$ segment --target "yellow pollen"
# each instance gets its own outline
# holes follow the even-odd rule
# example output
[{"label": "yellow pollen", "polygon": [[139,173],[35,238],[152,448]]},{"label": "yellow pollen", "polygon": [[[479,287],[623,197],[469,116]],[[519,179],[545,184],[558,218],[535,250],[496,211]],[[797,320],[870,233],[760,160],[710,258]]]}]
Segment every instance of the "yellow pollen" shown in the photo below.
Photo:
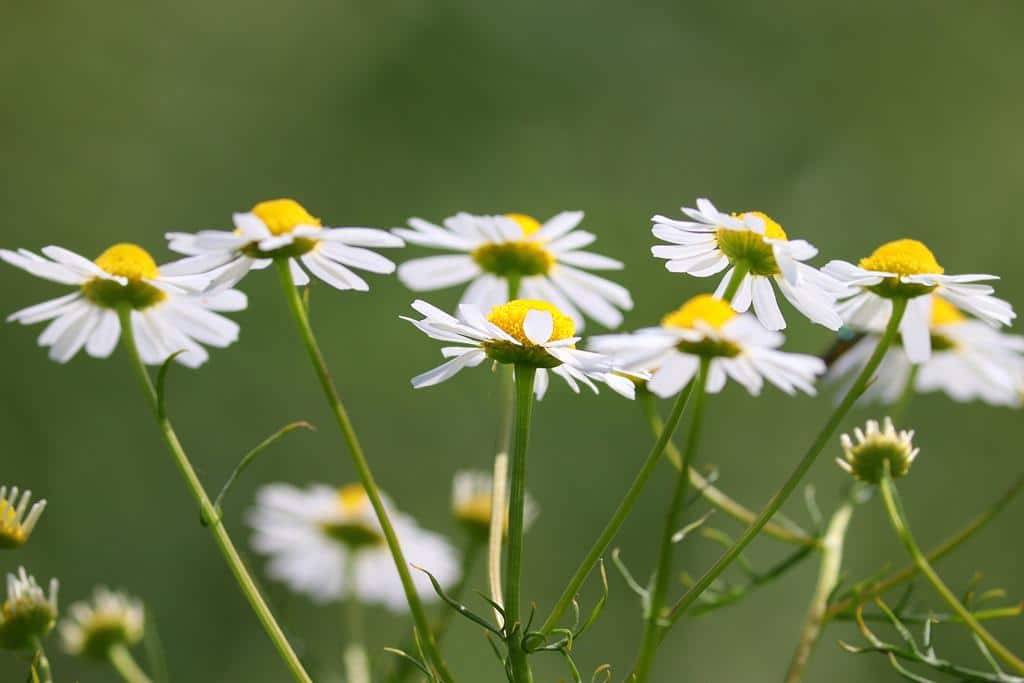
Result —
[{"label": "yellow pollen", "polygon": [[491,496],[488,494],[478,494],[459,504],[456,510],[456,517],[464,522],[477,524],[481,526],[488,526],[491,516]]},{"label": "yellow pollen", "polygon": [[121,243],[108,248],[95,260],[95,264],[109,274],[124,277],[131,280],[152,279],[159,276],[159,271],[155,262],[149,253],[139,246],[128,243]]},{"label": "yellow pollen", "polygon": [[553,321],[553,332],[549,341],[554,341],[568,338],[574,336],[575,330],[573,320],[561,312],[558,308],[547,302],[536,300],[518,299],[493,307],[487,316],[488,320],[499,327],[518,341],[527,346],[534,346],[532,342],[526,337],[523,326],[527,313],[532,310],[545,311],[551,314]]},{"label": "yellow pollen", "polygon": [[539,230],[541,226],[540,222],[531,216],[519,213],[508,213],[504,216],[514,221],[523,229],[524,236],[530,236]]},{"label": "yellow pollen", "polygon": [[321,227],[320,219],[314,217],[300,204],[293,199],[283,198],[260,202],[253,207],[251,212],[259,218],[273,235],[279,235],[291,232],[299,225]]},{"label": "yellow pollen", "polygon": [[340,488],[337,493],[338,501],[341,508],[344,513],[354,515],[359,513],[368,504],[369,500],[364,488],[359,484],[349,484]]},{"label": "yellow pollen", "polygon": [[723,325],[736,316],[734,312],[728,303],[709,294],[701,294],[689,300],[678,309],[664,316],[661,322],[662,326],[686,329],[693,329],[698,320],[716,329],[721,329]]},{"label": "yellow pollen", "polygon": [[959,311],[955,306],[941,298],[933,295],[932,302],[931,326],[940,326],[957,324],[966,320],[966,316]]},{"label": "yellow pollen", "polygon": [[869,270],[895,273],[900,276],[924,274],[941,274],[945,271],[938,263],[933,253],[922,242],[911,239],[901,239],[884,244],[877,249],[869,256],[862,259],[859,264],[861,268]]},{"label": "yellow pollen", "polygon": [[776,239],[788,240],[788,236],[783,229],[780,224],[763,212],[757,211],[741,212],[737,217],[736,214],[732,214],[740,219],[744,219],[751,216],[755,216],[760,218],[764,221],[765,227],[764,237]]}]

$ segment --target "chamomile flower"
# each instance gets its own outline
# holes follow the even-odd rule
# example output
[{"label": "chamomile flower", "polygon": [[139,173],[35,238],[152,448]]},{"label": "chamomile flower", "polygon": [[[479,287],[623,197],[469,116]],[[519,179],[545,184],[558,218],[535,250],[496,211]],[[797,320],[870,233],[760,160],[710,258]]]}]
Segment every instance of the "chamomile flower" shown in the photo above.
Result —
[{"label": "chamomile flower", "polygon": [[[488,472],[473,470],[457,471],[453,480],[452,501],[452,512],[457,521],[475,536],[487,537],[489,533],[492,508],[493,476]],[[524,529],[528,529],[539,513],[536,503],[528,493],[524,501]],[[507,531],[508,500],[505,504],[505,526]]]},{"label": "chamomile flower", "polygon": [[112,648],[119,646],[130,648],[140,642],[144,634],[145,612],[142,602],[121,592],[112,591],[104,587],[97,587],[91,602],[75,602],[68,609],[70,617],[61,621],[59,629],[65,649],[69,654],[104,660],[108,658]]},{"label": "chamomile flower", "polygon": [[[1004,333],[982,322],[967,317],[946,300],[937,297],[933,299],[929,330],[932,353],[929,359],[919,364],[912,390],[923,393],[942,391],[958,402],[978,400],[994,405],[1016,407],[1021,405],[1021,390],[1024,377],[1024,337]],[[879,368],[876,381],[865,394],[866,399],[894,404],[902,396],[914,366],[901,346],[895,346],[888,351]],[[829,371],[829,378],[837,380],[850,378],[864,366],[877,345],[881,331],[877,325],[836,360]]]},{"label": "chamomile flower", "polygon": [[189,256],[177,264],[176,273],[215,273],[215,287],[230,285],[244,277],[250,270],[267,268],[274,260],[287,260],[294,284],[302,287],[310,282],[309,274],[340,290],[368,291],[370,285],[351,268],[374,273],[387,274],[394,272],[394,263],[368,248],[403,247],[402,240],[383,230],[360,227],[326,228],[301,205],[292,199],[275,199],[256,204],[249,212],[235,213],[233,217],[234,231],[206,230],[194,234],[174,232],[166,235],[171,250]]},{"label": "chamomile flower", "polygon": [[[361,485],[351,484],[338,489],[320,484],[311,485],[305,490],[286,484],[273,484],[262,488],[257,495],[257,504],[248,519],[255,532],[251,543],[257,551],[269,556],[268,575],[321,604],[342,599],[350,589],[364,602],[381,604],[396,612],[405,612],[407,605],[402,584],[369,499]],[[446,588],[459,579],[459,565],[456,552],[441,535],[420,528],[412,518],[395,510],[389,500],[384,501],[407,561],[430,572]],[[426,601],[438,599],[428,578],[423,572],[412,572],[418,594]]]},{"label": "chamomile flower", "polygon": [[633,371],[649,371],[653,374],[646,387],[653,393],[664,398],[677,394],[696,376],[702,358],[711,358],[706,389],[710,394],[721,391],[729,377],[741,384],[753,395],[759,395],[765,380],[789,394],[799,391],[814,395],[814,379],[825,371],[825,364],[817,357],[778,351],[785,339],[781,333],[765,329],[753,315],[737,314],[724,300],[705,294],[693,298],[663,318],[660,326],[641,329],[632,334],[599,335],[590,339],[588,347],[612,358],[615,363]]},{"label": "chamomile flower", "polygon": [[174,352],[183,351],[175,360],[188,367],[199,367],[210,356],[201,344],[224,348],[238,339],[239,325],[215,312],[243,311],[247,302],[245,295],[235,290],[227,290],[214,294],[202,293],[211,282],[208,276],[175,274],[174,263],[159,267],[147,251],[134,244],[122,243],[108,248],[94,262],[58,246],[47,246],[41,251],[46,258],[25,250],[15,252],[0,250],[1,259],[40,278],[77,287],[73,293],[18,311],[6,319],[28,325],[51,320],[38,339],[39,344],[50,349],[49,358],[61,363],[67,362],[83,348],[91,357],[104,358],[111,354],[118,342],[121,332],[118,310],[124,306],[130,308],[133,333],[141,356],[146,364],[161,364]]},{"label": "chamomile flower", "polygon": [[394,228],[394,232],[409,243],[431,248],[462,252],[455,255],[425,257],[404,262],[398,269],[398,278],[413,291],[430,291],[470,283],[460,301],[485,311],[510,299],[510,282],[518,283],[518,298],[548,301],[563,311],[573,320],[577,329],[583,330],[585,315],[610,328],[618,327],[622,320],[621,310],[630,310],[634,302],[625,287],[585,271],[622,269],[622,262],[581,249],[596,241],[595,234],[576,229],[583,218],[583,211],[568,211],[557,214],[542,224],[534,218],[523,214],[480,216],[463,213],[445,219],[442,227],[417,218],[409,219],[410,228]]},{"label": "chamomile flower", "polygon": [[998,279],[998,276],[982,274],[947,275],[927,246],[918,240],[900,239],[882,245],[857,265],[842,261],[832,261],[822,270],[852,289],[852,294],[841,303],[839,310],[845,322],[854,328],[865,329],[888,321],[892,308],[892,301],[897,298],[909,300],[899,328],[906,354],[913,363],[923,363],[931,354],[930,315],[935,297],[941,297],[958,308],[992,325],[1009,325],[1016,316],[1009,303],[993,296],[994,288],[978,282]]},{"label": "chamomile flower", "polygon": [[417,388],[436,385],[450,378],[464,368],[477,366],[489,359],[495,362],[525,365],[536,368],[535,393],[541,399],[547,390],[549,370],[563,379],[575,393],[579,393],[579,384],[584,384],[596,393],[595,380],[606,384],[615,391],[628,398],[633,398],[635,388],[631,378],[622,374],[603,355],[576,349],[575,322],[553,305],[543,301],[519,299],[493,307],[486,316],[474,304],[459,305],[458,317],[454,317],[419,299],[411,306],[425,318],[421,320],[403,317],[433,339],[461,344],[442,348],[442,353],[449,361],[412,379],[412,385]]},{"label": "chamomile flower", "polygon": [[744,276],[731,301],[734,311],[745,312],[752,306],[757,317],[768,330],[783,330],[787,325],[776,300],[773,284],[792,305],[809,319],[830,329],[838,330],[843,322],[836,311],[835,300],[846,288],[824,273],[802,262],[814,257],[818,250],[805,240],[790,240],[781,226],[766,214],[754,211],[731,215],[720,212],[708,199],[697,199],[697,209],[681,207],[690,220],[678,220],[659,215],[653,217],[653,235],[671,244],[651,247],[654,257],[666,259],[667,270],[702,277],[712,276],[728,269],[715,294],[721,298],[736,273]]},{"label": "chamomile flower", "polygon": [[51,579],[48,594],[22,566],[16,574],[7,574],[7,597],[0,607],[0,647],[12,650],[23,650],[32,648],[37,640],[46,636],[54,627],[58,614],[57,599],[58,583],[57,579]]},{"label": "chamomile flower", "polygon": [[0,486],[0,549],[11,549],[19,547],[26,543],[46,506],[46,500],[40,500],[31,505],[31,491],[25,490],[19,498],[19,487]]},{"label": "chamomile flower", "polygon": [[864,430],[855,427],[853,440],[848,434],[843,434],[840,439],[844,454],[844,458],[838,458],[836,462],[845,471],[857,479],[873,484],[880,483],[887,469],[891,477],[896,478],[906,475],[920,450],[913,445],[914,431],[896,430],[890,418],[886,417],[881,428],[876,420],[868,420]]}]

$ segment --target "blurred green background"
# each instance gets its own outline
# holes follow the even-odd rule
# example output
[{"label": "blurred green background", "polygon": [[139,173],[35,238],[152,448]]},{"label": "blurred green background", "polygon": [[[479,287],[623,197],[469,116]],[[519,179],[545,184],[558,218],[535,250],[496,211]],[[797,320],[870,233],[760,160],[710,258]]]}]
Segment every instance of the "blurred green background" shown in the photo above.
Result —
[{"label": "blurred green background", "polygon": [[[821,248],[823,258],[859,258],[883,240],[910,235],[926,240],[950,272],[1000,272],[1000,295],[1024,303],[1017,204],[1024,181],[1022,3],[1012,2],[600,2],[300,2],[51,3],[10,0],[0,8],[0,147],[3,151],[2,246],[33,248],[56,243],[93,257],[114,241],[136,241],[166,260],[163,232],[228,226],[231,213],[266,198],[292,195],[331,225],[396,226],[414,214],[435,221],[455,212],[527,212],[543,218],[563,209],[584,209],[598,250],[626,261],[619,279],[638,302],[626,327],[643,326],[716,281],[674,276],[650,256],[649,217],[708,196],[725,209],[762,209]],[[145,597],[157,622],[174,681],[286,681],[287,675],[235,587],[159,440],[121,352],[106,362],[80,356],[65,367],[51,363],[33,341],[40,331],[7,325],[0,336],[1,481],[28,486],[51,503],[29,547],[1,557],[3,571],[24,563],[39,577],[60,576],[65,606],[103,582]],[[385,490],[429,527],[457,534],[447,510],[451,474],[458,467],[489,465],[495,420],[496,381],[485,372],[468,372],[440,387],[414,392],[407,379],[438,362],[438,347],[398,319],[414,297],[393,278],[375,277],[370,295],[314,290],[314,324]],[[251,298],[240,342],[197,372],[177,369],[171,379],[171,413],[208,487],[216,489],[243,452],[287,420],[309,418],[321,431],[293,435],[248,472],[227,503],[227,521],[242,546],[248,545],[243,516],[261,482],[349,482],[354,476],[269,272],[242,283]],[[557,385],[536,412],[530,486],[544,510],[527,543],[525,595],[547,609],[609,514],[650,444],[639,409],[609,392],[578,397]],[[923,396],[909,410],[923,454],[902,489],[920,540],[929,545],[974,514],[1020,471],[1021,413]],[[761,681],[781,680],[815,579],[810,561],[736,607],[683,623],[659,654],[657,681]],[[733,388],[711,401],[701,462],[719,465],[724,489],[755,507],[763,503],[799,457],[830,408],[830,399],[789,398],[771,389],[756,400]],[[1019,504],[940,568],[960,588],[977,569],[1018,599],[1022,592]],[[337,665],[341,608],[319,608],[268,583],[276,610],[317,675]],[[586,672],[608,661],[624,676],[640,634],[639,607],[617,575],[606,615],[577,651]],[[857,512],[847,547],[852,577],[905,561],[875,501]],[[859,639],[848,623],[830,627],[812,663],[808,681],[895,680],[882,660],[840,653],[836,638]],[[670,482],[663,468],[617,541],[635,572],[648,572]],[[461,623],[449,639],[448,657],[463,682],[502,679],[483,638]],[[0,309],[4,314],[61,293],[61,287],[0,267]],[[844,481],[829,450],[811,472],[824,507],[832,506]],[[112,681],[108,670],[59,656],[54,661],[60,681]],[[789,310],[792,348],[817,352],[831,339]],[[719,554],[711,543],[693,540],[683,547],[683,568],[698,574]],[[382,613],[371,620],[374,647],[397,644],[405,622]],[[785,549],[762,539],[751,550],[752,561],[764,567]],[[1012,645],[1024,650],[1024,626],[1003,622],[992,627]],[[0,681],[22,680],[24,666],[7,654],[0,658]],[[538,661],[539,682],[568,678],[559,660]],[[951,655],[970,656],[959,633],[946,637]],[[429,297],[446,308],[457,300],[450,290]],[[795,499],[786,510],[801,521],[807,514]],[[861,410],[844,427],[878,413]],[[937,605],[923,586],[916,598]]]}]

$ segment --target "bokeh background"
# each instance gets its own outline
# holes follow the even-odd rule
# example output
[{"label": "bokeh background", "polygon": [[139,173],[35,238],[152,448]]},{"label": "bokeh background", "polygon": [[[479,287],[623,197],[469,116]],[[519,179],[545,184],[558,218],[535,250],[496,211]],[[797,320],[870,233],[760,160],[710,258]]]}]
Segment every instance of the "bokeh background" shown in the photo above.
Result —
[{"label": "bokeh background", "polygon": [[[950,272],[999,272],[1001,295],[1024,306],[1018,200],[1024,182],[1022,4],[1014,2],[619,2],[256,2],[52,3],[9,0],[0,9],[2,246],[36,248],[53,243],[93,256],[115,241],[137,241],[164,259],[163,232],[228,226],[231,212],[276,196],[294,196],[331,224],[394,227],[414,215],[436,220],[458,211],[530,213],[542,218],[564,209],[583,208],[598,251],[623,259],[627,268],[617,276],[636,296],[626,327],[643,326],[714,282],[671,275],[650,257],[649,216],[710,195],[723,209],[762,209],[821,248],[823,257],[858,258],[883,240],[912,235],[927,241]],[[0,480],[30,487],[51,503],[29,547],[0,558],[3,571],[23,562],[40,577],[60,576],[64,605],[103,582],[144,596],[159,627],[173,681],[286,681],[287,675],[235,587],[157,436],[123,356],[53,365],[34,343],[38,331],[7,325],[0,333]],[[438,388],[413,392],[407,379],[437,362],[437,346],[398,319],[414,297],[393,278],[375,277],[371,294],[313,291],[314,323],[380,479],[391,495],[429,527],[457,535],[448,512],[449,481],[455,468],[489,465],[496,417],[496,382],[485,372],[469,372]],[[244,513],[262,482],[347,482],[354,477],[270,273],[245,280],[252,306],[239,316],[243,339],[199,371],[173,372],[171,413],[208,487],[216,489],[243,452],[285,421],[303,418],[322,426],[318,433],[296,433],[247,472],[226,506],[227,522],[245,547]],[[528,538],[525,595],[547,609],[614,506],[651,442],[639,409],[609,392],[579,398],[557,385],[536,413],[530,487],[545,511]],[[909,409],[923,453],[903,491],[921,542],[930,544],[977,512],[1019,473],[1021,413],[922,396]],[[810,561],[733,608],[684,622],[659,654],[657,680],[761,682],[782,679],[816,575]],[[789,398],[770,390],[756,400],[733,388],[711,401],[701,462],[718,465],[725,489],[755,507],[763,503],[806,447],[830,407],[830,399]],[[940,568],[955,587],[982,569],[986,583],[1022,595],[1019,503]],[[338,666],[341,608],[320,608],[267,584],[277,612],[318,676]],[[615,575],[608,610],[577,652],[585,672],[608,662],[623,676],[640,636],[639,605]],[[847,544],[850,576],[861,577],[904,559],[876,503],[858,510]],[[808,681],[895,680],[882,660],[842,654],[834,641],[858,638],[849,623],[831,626],[813,660]],[[665,468],[618,538],[628,563],[641,575],[649,570],[670,482]],[[474,629],[460,623],[447,643],[452,666],[464,681],[501,680],[485,642]],[[60,288],[5,266],[0,269],[0,311],[9,312],[60,293]],[[829,450],[811,472],[823,507],[832,507],[844,482]],[[108,670],[57,656],[54,663],[61,681],[112,681]],[[790,313],[792,349],[820,351],[831,337]],[[684,545],[682,569],[699,574],[719,554],[715,545],[695,540]],[[375,613],[369,636],[375,648],[397,644],[404,620]],[[760,567],[780,557],[785,549],[762,539],[749,554]],[[1024,646],[1024,625],[1005,622],[992,627],[1018,649]],[[556,658],[538,664],[538,681],[565,680],[566,671]],[[0,681],[22,680],[24,665],[4,654]],[[958,633],[946,637],[950,655],[971,656]],[[451,290],[429,298],[450,307],[458,295]],[[786,511],[804,522],[807,514],[796,499]],[[844,426],[879,413],[860,409]],[[916,598],[937,605],[924,587]]]}]

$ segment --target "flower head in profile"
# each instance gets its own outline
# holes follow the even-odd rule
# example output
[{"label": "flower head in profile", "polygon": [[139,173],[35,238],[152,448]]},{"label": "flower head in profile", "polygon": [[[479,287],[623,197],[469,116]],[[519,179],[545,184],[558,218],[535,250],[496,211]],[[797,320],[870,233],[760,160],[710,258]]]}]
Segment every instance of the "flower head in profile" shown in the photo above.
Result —
[{"label": "flower head in profile", "polygon": [[[453,480],[452,501],[452,512],[457,521],[476,537],[485,538],[489,535],[493,496],[493,477],[489,472],[473,470],[461,470],[456,473]],[[524,502],[524,528],[528,529],[539,514],[538,506],[528,493]],[[508,502],[506,498],[504,524],[507,530]]]},{"label": "flower head in profile", "polygon": [[94,262],[55,245],[46,247],[41,251],[46,258],[25,250],[14,252],[0,249],[0,259],[41,278],[77,288],[73,293],[26,308],[10,315],[6,320],[29,324],[50,321],[39,338],[39,344],[50,349],[49,358],[61,363],[69,361],[83,348],[91,357],[106,358],[113,352],[121,333],[119,310],[129,310],[135,341],[146,364],[161,364],[175,352],[182,351],[175,359],[187,367],[198,367],[210,357],[202,345],[226,347],[238,339],[239,325],[216,313],[243,310],[247,303],[245,295],[235,290],[227,290],[214,294],[204,294],[211,281],[208,276],[197,274],[174,274],[174,263],[158,267],[150,254],[135,244],[121,243],[108,248]]},{"label": "flower head in profile", "polygon": [[529,366],[537,369],[535,392],[538,398],[544,397],[548,384],[548,370],[559,376],[578,394],[580,383],[597,392],[595,381],[604,383],[616,392],[629,398],[634,397],[634,384],[627,374],[620,373],[602,354],[577,350],[574,321],[551,304],[543,301],[518,299],[493,307],[486,316],[474,304],[459,305],[458,317],[454,317],[423,301],[414,302],[412,307],[425,317],[421,320],[403,317],[433,339],[460,344],[442,348],[442,354],[451,360],[412,379],[413,387],[418,388],[436,385],[450,378],[466,367],[474,367],[489,359],[495,362]]},{"label": "flower head in profile", "polygon": [[615,363],[633,371],[650,371],[653,375],[646,387],[660,397],[674,396],[696,376],[702,358],[710,359],[706,389],[710,394],[721,391],[729,377],[741,384],[753,395],[759,395],[765,380],[791,395],[799,390],[814,395],[814,379],[825,371],[824,363],[816,357],[779,351],[785,337],[781,333],[765,329],[753,315],[736,313],[727,302],[705,293],[693,298],[663,318],[660,326],[641,329],[631,334],[600,335],[589,339],[588,347],[613,358]]},{"label": "flower head in profile", "polygon": [[842,323],[835,306],[836,298],[846,290],[839,282],[803,262],[814,257],[818,250],[805,240],[790,240],[781,225],[765,214],[755,211],[733,214],[721,213],[708,199],[698,199],[696,209],[683,207],[683,211],[690,220],[677,220],[658,215],[653,218],[653,235],[670,244],[652,246],[652,255],[666,260],[667,270],[701,277],[712,276],[728,269],[715,294],[722,297],[735,275],[742,274],[743,278],[731,300],[734,311],[745,312],[752,306],[758,319],[768,330],[781,330],[787,326],[776,300],[775,287],[798,310],[813,322],[837,331]]},{"label": "flower head in profile", "polygon": [[31,504],[31,491],[26,490],[19,495],[19,487],[0,486],[0,549],[12,549],[24,545],[28,540],[34,528],[46,506],[46,500],[40,500]]},{"label": "flower head in profile", "polygon": [[921,242],[913,239],[900,239],[882,245],[857,265],[842,261],[832,261],[822,270],[850,287],[852,294],[840,304],[840,313],[847,324],[857,329],[868,329],[888,322],[894,299],[907,299],[907,306],[899,327],[905,352],[913,363],[922,363],[929,358],[931,351],[931,337],[929,327],[933,302],[938,297],[992,325],[1009,325],[1015,316],[1010,304],[993,296],[994,288],[980,282],[998,279],[998,276],[981,274],[947,275],[929,248]]},{"label": "flower head in profile", "polygon": [[[257,495],[257,504],[248,518],[255,533],[251,542],[257,551],[269,556],[268,575],[321,604],[342,599],[352,590],[363,602],[381,604],[396,612],[404,612],[407,608],[403,587],[368,496],[361,485],[351,484],[338,489],[320,484],[311,485],[305,490],[286,484],[264,486]],[[446,588],[459,579],[459,564],[456,552],[443,536],[423,529],[410,517],[394,509],[389,500],[384,501],[406,558],[411,564],[426,569]],[[436,595],[427,576],[421,572],[414,572],[412,577],[423,600],[437,600]]]},{"label": "flower head in profile", "polygon": [[69,654],[103,660],[107,660],[112,648],[119,646],[130,648],[140,642],[144,634],[145,622],[145,611],[141,601],[125,594],[102,587],[97,587],[91,602],[75,602],[68,609],[70,617],[60,621],[59,630],[65,649]]},{"label": "flower head in profile", "polygon": [[876,420],[868,420],[864,430],[855,427],[853,440],[848,434],[843,434],[840,440],[845,455],[837,460],[837,464],[856,479],[873,484],[879,483],[887,472],[893,479],[906,475],[920,450],[913,446],[914,431],[897,431],[890,418],[886,417],[881,428]]},{"label": "flower head in profile", "polygon": [[[932,302],[929,330],[932,353],[928,359],[918,364],[913,364],[902,346],[895,346],[888,351],[879,368],[876,380],[864,395],[865,400],[890,404],[898,402],[915,372],[911,390],[922,393],[941,391],[960,403],[979,400],[992,405],[1019,407],[1022,402],[1021,390],[1024,386],[1024,337],[1005,333],[985,323],[968,317],[945,299],[935,297]],[[865,331],[864,335],[836,360],[829,371],[829,380],[851,379],[865,364],[877,345],[881,332],[876,322],[874,329]]]},{"label": "flower head in profile", "polygon": [[398,269],[398,278],[413,291],[429,291],[469,283],[460,303],[486,310],[510,300],[510,282],[518,284],[517,298],[550,301],[573,320],[577,329],[584,329],[584,315],[611,329],[622,322],[622,310],[629,310],[634,306],[629,292],[622,286],[586,271],[622,269],[622,262],[581,249],[596,241],[595,234],[576,229],[583,218],[583,211],[561,212],[544,223],[524,214],[481,216],[461,213],[446,219],[442,227],[417,218],[409,219],[410,228],[395,228],[394,232],[410,243],[430,248],[461,252],[455,255],[425,257],[404,262]]},{"label": "flower head in profile", "polygon": [[287,260],[294,285],[303,286],[310,282],[309,274],[340,290],[368,291],[370,285],[351,269],[383,274],[394,272],[394,263],[369,249],[404,246],[402,240],[383,230],[361,227],[326,228],[300,204],[293,199],[276,199],[258,203],[248,212],[233,214],[234,231],[206,230],[195,233],[168,233],[169,248],[188,257],[177,264],[175,273],[212,273],[215,277],[215,287],[230,285],[244,277],[250,270],[266,268],[275,260]]},{"label": "flower head in profile", "polygon": [[0,647],[11,650],[26,650],[34,647],[37,640],[46,636],[54,627],[58,614],[57,600],[58,580],[52,578],[47,593],[22,566],[16,574],[7,574],[7,592],[6,599],[0,606]]}]

